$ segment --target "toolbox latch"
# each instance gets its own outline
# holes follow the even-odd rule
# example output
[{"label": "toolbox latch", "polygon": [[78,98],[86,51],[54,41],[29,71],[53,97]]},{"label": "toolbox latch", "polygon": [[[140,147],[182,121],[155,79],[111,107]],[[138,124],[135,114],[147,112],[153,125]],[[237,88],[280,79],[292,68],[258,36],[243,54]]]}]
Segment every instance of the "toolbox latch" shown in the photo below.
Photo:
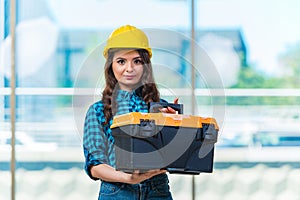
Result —
[{"label": "toolbox latch", "polygon": [[208,125],[206,130],[205,131],[205,136],[204,136],[206,143],[216,143],[217,141],[218,132],[213,125]]},{"label": "toolbox latch", "polygon": [[136,136],[138,137],[145,138],[155,136],[157,133],[158,132],[156,124],[155,125],[155,120],[151,119],[152,120],[148,119],[140,119],[140,125],[139,123],[138,128]]}]

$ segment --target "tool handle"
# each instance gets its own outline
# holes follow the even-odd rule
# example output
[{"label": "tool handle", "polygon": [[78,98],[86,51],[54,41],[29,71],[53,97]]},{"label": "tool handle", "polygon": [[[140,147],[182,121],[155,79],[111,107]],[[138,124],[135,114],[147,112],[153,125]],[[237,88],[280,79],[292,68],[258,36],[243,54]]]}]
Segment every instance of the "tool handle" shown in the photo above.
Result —
[{"label": "tool handle", "polygon": [[156,113],[160,112],[161,107],[162,108],[165,108],[170,107],[178,112],[178,114],[183,114],[183,104],[178,104],[162,102],[150,102],[148,105],[148,109],[149,113]]}]

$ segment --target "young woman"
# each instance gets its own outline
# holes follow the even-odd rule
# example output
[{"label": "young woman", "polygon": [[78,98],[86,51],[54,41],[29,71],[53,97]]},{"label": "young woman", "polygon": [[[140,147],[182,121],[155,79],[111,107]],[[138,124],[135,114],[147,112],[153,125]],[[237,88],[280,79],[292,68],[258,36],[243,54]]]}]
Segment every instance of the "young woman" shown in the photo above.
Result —
[{"label": "young woman", "polygon": [[[114,141],[110,127],[112,123],[113,116],[123,114],[130,112],[148,112],[148,102],[161,102],[160,96],[153,77],[151,61],[152,51],[149,45],[148,39],[144,32],[134,26],[126,25],[114,30],[108,39],[103,54],[106,59],[105,68],[105,76],[106,84],[102,94],[102,99],[89,107],[85,118],[83,144],[85,159],[85,170],[90,177],[95,180],[101,179],[101,185],[98,200],[115,199],[129,200],[140,199],[150,199],[155,200],[164,199],[168,200],[172,198],[169,188],[169,181],[165,170],[153,170],[143,173],[136,172],[131,174],[115,170],[115,162]],[[161,112],[176,113],[172,108],[163,108]],[[175,99],[175,103],[179,99]]]}]

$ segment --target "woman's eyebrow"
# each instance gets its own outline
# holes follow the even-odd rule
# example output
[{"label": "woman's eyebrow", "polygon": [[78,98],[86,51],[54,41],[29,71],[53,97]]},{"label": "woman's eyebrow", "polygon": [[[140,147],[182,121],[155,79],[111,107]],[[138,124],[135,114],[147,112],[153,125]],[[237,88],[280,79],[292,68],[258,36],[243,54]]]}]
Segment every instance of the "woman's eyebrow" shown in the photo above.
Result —
[{"label": "woman's eyebrow", "polygon": [[[128,59],[121,56],[114,59],[116,60],[123,59],[123,60],[127,60]],[[139,56],[131,58],[134,60],[137,59],[141,59],[141,56]]]},{"label": "woman's eyebrow", "polygon": [[127,59],[122,57],[118,57],[113,60],[122,60],[120,59],[125,60]]},{"label": "woman's eyebrow", "polygon": [[134,57],[133,59],[141,59],[141,56],[136,56],[138,57]]}]

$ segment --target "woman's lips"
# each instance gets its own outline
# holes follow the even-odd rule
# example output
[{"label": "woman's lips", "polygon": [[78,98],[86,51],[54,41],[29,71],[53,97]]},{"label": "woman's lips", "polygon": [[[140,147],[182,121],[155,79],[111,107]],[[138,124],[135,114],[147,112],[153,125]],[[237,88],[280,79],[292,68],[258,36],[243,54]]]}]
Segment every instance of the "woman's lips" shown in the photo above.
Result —
[{"label": "woman's lips", "polygon": [[125,75],[124,78],[128,80],[134,79],[136,77],[133,75]]}]

